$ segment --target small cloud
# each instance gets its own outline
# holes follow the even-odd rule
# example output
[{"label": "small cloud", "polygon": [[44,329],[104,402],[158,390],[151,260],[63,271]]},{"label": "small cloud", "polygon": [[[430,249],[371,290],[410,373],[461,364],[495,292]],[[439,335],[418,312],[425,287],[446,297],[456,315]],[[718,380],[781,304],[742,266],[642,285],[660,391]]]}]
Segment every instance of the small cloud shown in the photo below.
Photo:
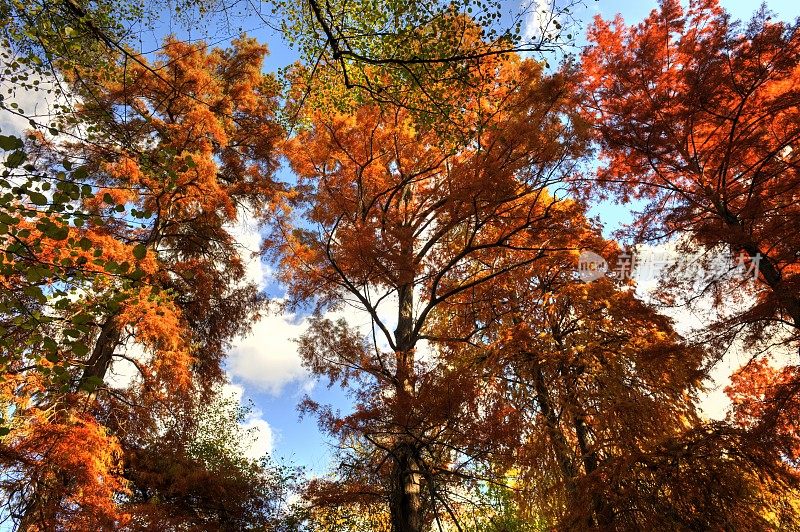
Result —
[{"label": "small cloud", "polygon": [[274,437],[272,429],[268,422],[260,416],[262,412],[258,411],[258,415],[249,416],[243,425],[244,429],[253,429],[253,440],[247,444],[245,450],[245,456],[253,460],[261,458],[271,453],[273,449]]},{"label": "small cloud", "polygon": [[552,0],[535,0],[529,1],[525,0],[521,7],[524,16],[523,35],[526,41],[533,42],[539,41],[547,38],[547,35],[556,32],[557,28],[556,23],[560,22],[555,11],[556,7]]},{"label": "small cloud", "polygon": [[263,239],[257,223],[246,210],[242,209],[238,213],[236,222],[227,226],[227,229],[239,246],[239,251],[246,268],[245,281],[254,283],[262,291],[271,277],[271,269],[262,261],[259,253]]},{"label": "small cloud", "polygon": [[295,340],[304,333],[308,325],[305,319],[297,322],[294,315],[267,315],[255,324],[250,334],[235,342],[228,358],[228,369],[232,376],[259,389],[267,391],[278,396],[285,386],[292,382],[303,382],[310,378],[308,372],[303,368]]},{"label": "small cloud", "polygon": [[[304,391],[312,389],[316,380],[303,366],[296,341],[308,330],[309,321],[306,315],[269,313],[256,323],[249,334],[234,341],[228,357],[228,370],[232,376],[238,380],[278,396],[289,383],[299,383]],[[366,337],[371,337],[371,318],[367,312],[352,305],[345,305],[342,309],[327,313],[324,317],[334,320],[344,318],[349,325],[357,329]],[[394,328],[390,302],[390,296],[379,309],[379,314],[382,320],[390,329]],[[378,349],[388,349],[388,344],[378,332]]]},{"label": "small cloud", "polygon": [[227,383],[221,386],[220,394],[224,397],[229,398],[237,402],[237,403],[241,403],[244,393],[244,387],[238,384],[231,383]]},{"label": "small cloud", "polygon": [[[29,72],[26,82],[32,86],[28,87],[10,81],[6,78],[0,81],[0,89],[5,97],[5,103],[7,107],[13,102],[18,106],[15,113],[5,109],[0,112],[0,130],[1,134],[21,136],[32,128],[29,119],[46,128],[57,115],[56,107],[72,103],[73,97],[68,98],[62,91],[65,85],[48,76],[42,76],[35,72]],[[8,68],[10,59],[0,61],[0,68]],[[9,52],[7,48],[0,44],[0,51]]]},{"label": "small cloud", "polygon": [[131,340],[122,345],[117,353],[124,355],[126,358],[115,357],[109,369],[105,378],[106,383],[110,388],[126,389],[141,377],[140,373],[136,365],[131,361],[135,361],[144,364],[152,357],[146,353],[141,345]]}]

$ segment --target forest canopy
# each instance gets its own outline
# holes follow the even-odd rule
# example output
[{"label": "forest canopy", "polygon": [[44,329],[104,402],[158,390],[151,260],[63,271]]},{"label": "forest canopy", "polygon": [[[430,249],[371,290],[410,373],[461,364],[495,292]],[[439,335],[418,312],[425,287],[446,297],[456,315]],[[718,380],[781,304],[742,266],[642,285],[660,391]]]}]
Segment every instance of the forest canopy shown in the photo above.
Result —
[{"label": "forest canopy", "polygon": [[[0,526],[14,530],[264,530],[285,531],[792,530],[800,527],[800,82],[800,21],[781,20],[764,5],[744,24],[715,0],[663,0],[640,22],[595,15],[582,2],[513,4],[479,0],[444,2],[345,0],[264,3],[187,0],[164,6],[143,2],[0,0]],[[316,420],[324,471],[270,453],[269,406],[246,403],[229,359],[237,344],[272,317],[303,321],[291,349],[309,380],[305,395],[288,398],[301,416]],[[269,329],[248,367],[274,356],[281,331]],[[715,387],[725,390],[727,410],[711,417],[704,406]],[[605,217],[615,210],[631,213],[630,222],[611,232]],[[256,228],[256,249],[243,240],[243,223]],[[333,402],[313,392],[325,386],[342,391]]]}]

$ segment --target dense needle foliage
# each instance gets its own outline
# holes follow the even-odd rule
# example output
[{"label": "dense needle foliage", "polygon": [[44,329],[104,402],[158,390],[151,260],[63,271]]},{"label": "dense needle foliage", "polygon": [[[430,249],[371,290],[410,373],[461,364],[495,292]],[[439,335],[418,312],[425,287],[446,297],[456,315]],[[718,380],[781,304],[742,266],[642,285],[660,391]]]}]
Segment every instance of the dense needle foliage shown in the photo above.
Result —
[{"label": "dense needle foliage", "polygon": [[[553,3],[536,36],[520,29],[533,4],[510,16],[495,2],[275,2],[271,17],[252,4],[188,1],[173,5],[191,26],[215,16],[249,16],[279,26],[302,59],[277,73],[264,73],[267,46],[244,34],[218,46],[168,35],[154,55],[133,46],[134,25],[154,26],[158,11],[150,3],[0,1],[0,114],[14,128],[0,132],[0,520],[18,530],[384,530],[393,532],[579,530],[792,530],[800,526],[798,414],[800,410],[800,37],[797,24],[775,21],[764,7],[745,25],[734,22],[715,0],[664,1],[639,25],[595,18],[583,53],[556,66],[530,53],[558,50],[570,39],[573,4]],[[337,446],[329,473],[306,480],[297,468],[252,455],[247,409],[226,391],[225,354],[267,311],[267,297],[247,275],[250,260],[270,260],[270,281],[286,290],[276,309],[304,315],[307,325],[296,351],[310,375],[346,389],[353,407],[344,412],[306,397],[299,406]],[[626,271],[586,270],[587,256],[622,266],[642,244],[693,255],[705,276],[667,267],[647,299]],[[710,421],[699,404],[733,349],[748,363],[730,374],[728,417]],[[643,205],[643,211],[613,241],[587,212],[611,199]],[[260,258],[237,241],[237,225],[252,220],[262,229]],[[707,312],[690,332],[664,313],[664,305]],[[340,317],[350,307],[370,324],[366,329]]]}]

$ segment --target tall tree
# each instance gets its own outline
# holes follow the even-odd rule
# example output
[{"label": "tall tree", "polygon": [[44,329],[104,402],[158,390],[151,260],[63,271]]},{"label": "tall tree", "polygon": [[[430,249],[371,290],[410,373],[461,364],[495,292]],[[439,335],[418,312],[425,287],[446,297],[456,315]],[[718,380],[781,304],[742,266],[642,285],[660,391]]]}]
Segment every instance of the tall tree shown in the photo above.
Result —
[{"label": "tall tree", "polygon": [[[598,171],[599,181],[623,199],[636,198],[647,203],[631,230],[638,241],[661,242],[680,236],[678,249],[689,254],[699,250],[709,257],[706,266],[719,251],[728,254],[720,274],[701,283],[691,278],[687,286],[673,279],[661,290],[667,297],[691,300],[711,290],[719,319],[705,331],[721,357],[734,339],[750,352],[767,351],[784,357],[785,368],[774,388],[766,390],[745,386],[743,375],[752,375],[753,385],[763,381],[765,375],[755,361],[734,380],[735,417],[745,434],[729,428],[721,429],[730,438],[728,456],[757,456],[763,470],[787,470],[786,443],[793,439],[784,421],[793,410],[799,388],[792,353],[800,349],[800,256],[798,194],[800,187],[797,148],[800,135],[798,76],[800,69],[800,36],[797,25],[774,21],[763,7],[745,28],[733,22],[716,1],[694,1],[684,11],[679,2],[665,1],[642,23],[628,28],[619,17],[611,23],[598,18],[588,34],[592,43],[583,56],[587,116],[595,123],[604,163]],[[736,276],[738,262],[757,275]]]},{"label": "tall tree", "polygon": [[[370,343],[344,325],[318,318],[301,344],[301,352],[312,371],[346,382],[358,382],[356,414],[343,418],[324,416],[327,427],[343,439],[355,438],[370,451],[368,464],[378,472],[381,487],[372,495],[388,503],[394,531],[419,531],[442,512],[450,512],[437,480],[453,474],[446,439],[457,437],[458,402],[467,394],[457,390],[455,373],[449,382],[435,372],[443,367],[420,359],[419,349],[423,340],[436,341],[428,332],[431,317],[448,299],[541,258],[549,247],[557,247],[565,231],[558,225],[560,202],[544,190],[573,170],[572,160],[581,154],[580,129],[569,120],[572,94],[568,76],[544,76],[540,64],[511,57],[492,57],[483,66],[498,73],[495,81],[484,86],[480,96],[460,101],[474,122],[473,135],[465,145],[437,135],[435,129],[413,121],[405,106],[371,103],[354,104],[350,113],[314,112],[309,129],[301,133],[287,146],[287,154],[306,195],[306,227],[284,232],[281,269],[295,301],[316,300],[321,309],[352,303],[369,314],[374,333]],[[333,488],[352,493],[345,482]],[[351,464],[362,473],[366,462]]]},{"label": "tall tree", "polygon": [[[126,516],[118,511],[114,491],[135,488],[135,470],[110,459],[96,462],[117,484],[99,474],[81,475],[76,460],[64,467],[47,450],[63,448],[86,425],[112,449],[123,445],[116,457],[128,460],[137,429],[158,427],[150,417],[164,408],[176,415],[210,393],[222,377],[221,364],[228,341],[250,328],[264,301],[254,285],[244,282],[243,251],[232,232],[232,224],[249,209],[254,217],[280,207],[282,188],[271,176],[276,166],[274,146],[281,134],[275,119],[277,85],[273,78],[260,73],[266,48],[243,37],[229,51],[209,50],[203,43],[185,44],[167,41],[163,60],[151,66],[142,58],[130,65],[124,58],[101,72],[79,67],[62,73],[78,100],[72,113],[61,116],[54,130],[76,133],[69,142],[33,134],[26,150],[29,165],[15,165],[7,180],[20,182],[26,201],[12,205],[17,216],[6,221],[3,285],[14,287],[21,276],[26,283],[3,295],[22,303],[8,319],[19,347],[4,359],[2,388],[5,411],[11,413],[10,431],[3,441],[5,465],[16,468],[27,488],[17,493],[22,514],[16,516],[28,527],[52,528],[83,514],[121,526]],[[132,364],[139,376],[128,390],[113,389],[103,384],[113,363],[123,361]],[[74,498],[88,491],[79,480],[104,487],[106,515],[93,516],[92,501]]]},{"label": "tall tree", "polygon": [[600,181],[623,198],[642,198],[648,204],[633,228],[639,238],[658,242],[677,235],[689,235],[688,245],[747,257],[746,264],[758,267],[757,286],[748,290],[755,300],[726,324],[733,329],[754,328],[757,336],[770,326],[783,325],[793,328],[795,341],[800,324],[798,229],[800,222],[797,197],[800,184],[796,150],[800,136],[798,76],[800,62],[800,34],[795,26],[772,20],[763,8],[745,29],[732,22],[716,1],[692,1],[685,13],[679,2],[666,1],[639,25],[627,28],[619,17],[612,24],[598,18],[588,34],[593,45],[583,54],[587,113],[596,125],[604,163],[598,174]]},{"label": "tall tree", "polygon": [[[705,351],[684,341],[673,329],[670,320],[636,298],[632,287],[606,276],[586,284],[577,278],[578,252],[552,252],[542,260],[508,274],[501,282],[482,285],[470,299],[451,301],[452,311],[443,313],[442,329],[460,332],[471,341],[450,344],[447,357],[453,365],[477,365],[484,369],[485,389],[497,389],[492,398],[517,413],[513,427],[495,436],[511,438],[509,455],[496,461],[495,482],[502,483],[510,471],[524,516],[532,523],[536,518],[560,530],[621,530],[663,528],[713,528],[733,523],[744,528],[770,526],[769,513],[778,506],[772,496],[792,492],[783,485],[770,488],[758,482],[757,475],[771,468],[760,456],[739,455],[735,443],[740,434],[704,424],[696,412],[696,400],[704,374]],[[615,244],[604,240],[582,216],[582,209],[576,204],[572,227],[575,248],[585,247],[612,257],[618,253]],[[699,479],[714,479],[712,487]]]}]

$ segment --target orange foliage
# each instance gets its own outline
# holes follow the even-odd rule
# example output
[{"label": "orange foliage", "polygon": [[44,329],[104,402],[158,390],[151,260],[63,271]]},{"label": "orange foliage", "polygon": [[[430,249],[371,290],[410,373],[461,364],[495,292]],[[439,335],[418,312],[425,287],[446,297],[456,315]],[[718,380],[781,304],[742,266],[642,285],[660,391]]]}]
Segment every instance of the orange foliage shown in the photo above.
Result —
[{"label": "orange foliage", "polygon": [[[161,59],[150,65],[143,56],[101,71],[79,70],[63,73],[82,102],[61,127],[79,124],[85,134],[78,140],[57,143],[34,134],[27,148],[39,167],[60,168],[63,161],[80,161],[82,168],[63,177],[78,180],[70,197],[79,222],[52,230],[44,213],[20,222],[23,237],[35,254],[25,260],[65,267],[65,278],[34,279],[44,292],[62,289],[74,291],[55,309],[44,295],[33,310],[58,316],[41,335],[57,342],[57,353],[48,353],[38,344],[7,367],[2,383],[2,405],[12,413],[12,431],[4,441],[2,463],[15,467],[21,489],[9,488],[21,519],[31,530],[73,525],[74,529],[119,528],[124,522],[119,504],[125,500],[132,473],[129,461],[138,430],[159,430],[153,419],[171,409],[174,415],[208,394],[222,379],[221,365],[227,343],[250,327],[263,305],[263,296],[246,280],[242,249],[231,230],[246,208],[261,217],[285,208],[282,186],[272,178],[277,163],[275,146],[282,134],[275,117],[278,89],[275,78],[260,73],[266,48],[247,38],[239,38],[230,50],[209,50],[205,44],[166,40]],[[110,366],[125,357],[135,365],[138,379],[126,390],[108,389],[102,385]],[[14,289],[27,270],[20,266],[20,278],[0,279],[0,284]],[[135,342],[146,353],[137,359],[128,348]],[[68,276],[73,266],[81,269],[82,277]]]},{"label": "orange foliage", "polygon": [[24,412],[25,420],[3,445],[0,451],[6,469],[1,482],[4,492],[26,498],[29,506],[18,509],[24,516],[20,525],[25,530],[50,530],[56,528],[75,531],[116,528],[125,524],[130,517],[116,506],[115,501],[120,495],[127,493],[127,484],[121,477],[121,450],[116,439],[90,415],[61,412],[46,412],[32,406]]},{"label": "orange foliage", "polygon": [[795,228],[800,224],[800,202],[796,201],[800,179],[797,162],[800,134],[800,34],[794,26],[772,21],[763,10],[744,29],[734,25],[715,0],[695,0],[685,11],[677,0],[665,0],[644,22],[628,28],[619,17],[611,23],[597,18],[588,35],[593,44],[583,55],[584,86],[587,93],[586,117],[595,124],[604,164],[598,174],[600,182],[623,198],[641,198],[649,203],[632,228],[638,237],[648,240],[661,240],[683,234],[690,237],[684,248],[724,249],[734,256],[760,257],[758,287],[743,288],[757,299],[725,324],[729,331],[748,327],[753,333],[750,339],[776,335],[774,324],[778,319],[796,329],[800,328],[800,237]]},{"label": "orange foliage", "polygon": [[[282,226],[278,245],[282,279],[288,283],[293,302],[315,301],[319,308],[337,307],[350,300],[369,313],[379,339],[372,344],[342,323],[317,318],[299,346],[308,368],[343,384],[355,381],[356,412],[342,418],[311,402],[305,407],[318,413],[324,427],[343,441],[344,463],[338,482],[314,484],[313,499],[321,504],[354,503],[354,497],[369,506],[379,500],[388,506],[394,530],[417,530],[455,503],[442,493],[465,472],[459,453],[469,445],[464,435],[487,433],[483,445],[492,446],[493,423],[514,418],[514,413],[480,401],[480,383],[473,371],[418,357],[421,341],[439,342],[431,329],[431,319],[449,299],[470,294],[479,286],[542,258],[549,250],[571,245],[567,232],[571,207],[545,190],[572,171],[571,161],[582,153],[582,125],[571,121],[573,106],[570,75],[545,76],[539,64],[512,57],[487,59],[485,69],[495,73],[474,91],[449,95],[468,117],[470,135],[442,135],[438,125],[428,125],[403,105],[355,101],[347,111],[315,111],[308,117],[311,125],[286,144],[286,153],[297,175],[310,228],[291,231]],[[368,493],[358,486],[377,486]]]},{"label": "orange foliage", "polygon": [[768,445],[778,453],[786,464],[797,471],[800,464],[800,431],[798,425],[800,413],[800,367],[792,364],[775,369],[766,359],[756,359],[739,369],[731,378],[731,384],[724,390],[733,403],[732,418],[738,425],[751,430],[757,434],[764,433],[769,439]]},{"label": "orange foliage", "polygon": [[[629,231],[639,241],[661,242],[679,237],[678,250],[730,253],[727,273],[703,283],[703,292],[714,294],[713,307],[719,318],[703,330],[715,357],[720,358],[738,337],[746,350],[768,348],[776,353],[797,352],[800,327],[800,219],[798,149],[800,138],[800,36],[797,26],[773,21],[763,7],[745,27],[736,25],[716,0],[692,0],[686,9],[676,0],[663,0],[640,25],[626,26],[620,17],[610,22],[597,17],[588,35],[592,44],[583,54],[583,86],[586,92],[585,116],[595,127],[602,163],[597,175],[601,184],[620,198],[639,200],[646,204]],[[758,488],[761,496],[769,498],[770,489],[785,487],[787,458],[794,456],[792,422],[799,379],[792,365],[776,372],[756,360],[736,374],[728,391],[734,401],[734,419],[740,427],[720,426],[691,444],[724,449],[724,457],[740,459],[751,479],[773,475]],[[683,280],[674,275],[658,291],[668,300],[697,298],[698,279]],[[751,257],[744,262],[758,266],[755,282],[730,275],[738,255]],[[731,494],[742,501],[744,494]]]}]

